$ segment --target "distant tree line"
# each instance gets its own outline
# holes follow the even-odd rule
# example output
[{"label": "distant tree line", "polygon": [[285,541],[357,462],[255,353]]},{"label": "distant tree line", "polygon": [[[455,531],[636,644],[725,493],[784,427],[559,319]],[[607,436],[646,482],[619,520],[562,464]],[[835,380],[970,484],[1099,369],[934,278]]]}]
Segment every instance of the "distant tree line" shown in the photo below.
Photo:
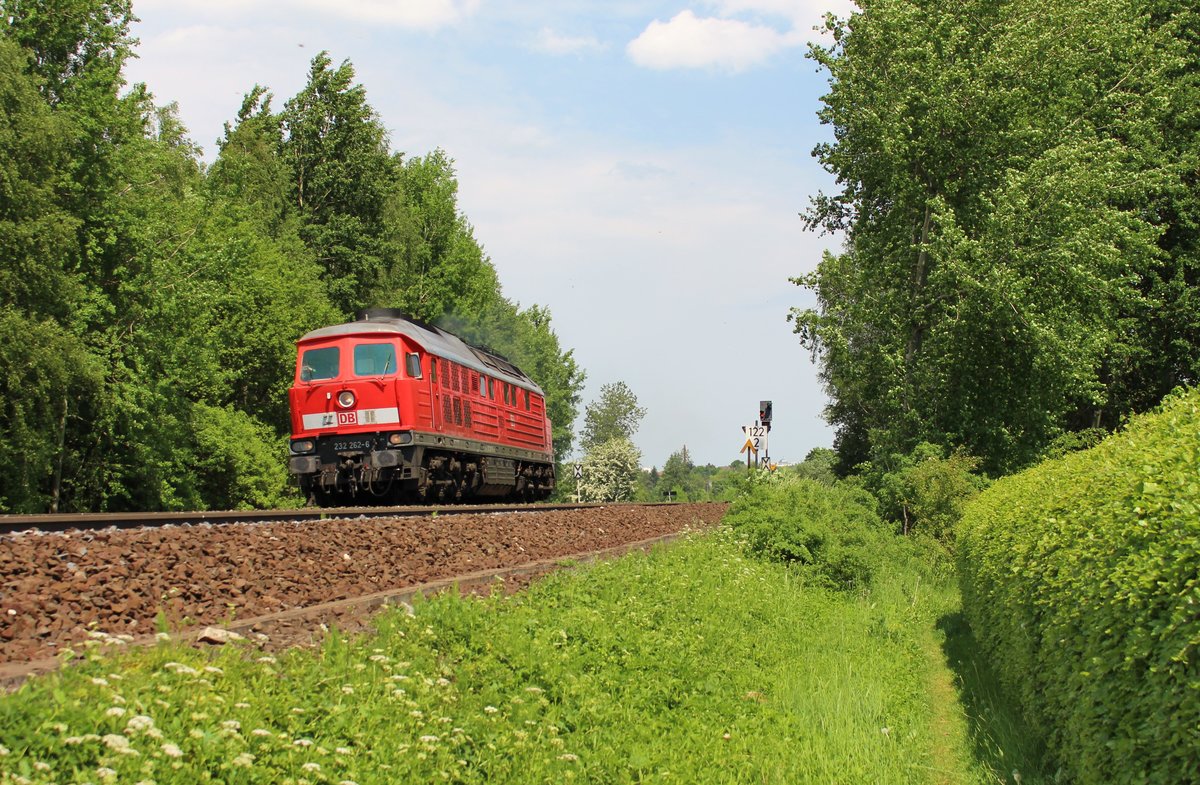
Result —
[{"label": "distant tree line", "polygon": [[1158,0],[859,0],[860,11],[847,20],[827,19],[831,42],[810,52],[831,78],[820,114],[835,139],[813,151],[841,188],[816,197],[805,217],[810,227],[845,234],[845,246],[796,282],[815,291],[819,306],[791,314],[802,343],[816,355],[831,402],[827,414],[835,428],[839,472],[872,462],[878,472],[902,471],[906,460],[961,449],[992,477],[1027,466],[1046,456],[1091,443],[1131,413],[1149,410],[1176,386],[1195,384],[1200,372],[1200,13],[1194,3]]},{"label": "distant tree line", "polygon": [[522,308],[504,297],[495,270],[458,207],[453,161],[442,151],[411,157],[391,150],[386,132],[348,61],[336,66],[325,52],[313,59],[306,86],[277,110],[268,89],[254,85],[224,132],[216,159],[207,168],[172,106],[157,106],[145,85],[127,85],[121,72],[133,49],[130,0],[0,1],[0,304],[0,512],[271,506],[289,498],[285,468],[287,405],[295,339],[311,328],[348,319],[363,306],[396,306],[425,321],[451,320],[462,333],[505,354],[544,386],[558,454],[569,453],[584,374],[551,328],[551,313],[541,306]]}]

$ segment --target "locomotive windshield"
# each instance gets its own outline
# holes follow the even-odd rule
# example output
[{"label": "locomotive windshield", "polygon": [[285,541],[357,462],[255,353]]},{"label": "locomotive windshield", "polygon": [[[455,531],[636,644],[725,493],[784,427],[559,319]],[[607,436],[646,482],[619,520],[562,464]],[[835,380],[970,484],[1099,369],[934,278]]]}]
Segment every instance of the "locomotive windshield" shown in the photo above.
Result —
[{"label": "locomotive windshield", "polygon": [[301,381],[310,381],[336,378],[339,374],[340,352],[338,347],[325,347],[305,351],[301,357]]},{"label": "locomotive windshield", "polygon": [[356,376],[379,376],[394,375],[397,371],[396,350],[393,344],[359,344],[354,347],[354,372]]}]

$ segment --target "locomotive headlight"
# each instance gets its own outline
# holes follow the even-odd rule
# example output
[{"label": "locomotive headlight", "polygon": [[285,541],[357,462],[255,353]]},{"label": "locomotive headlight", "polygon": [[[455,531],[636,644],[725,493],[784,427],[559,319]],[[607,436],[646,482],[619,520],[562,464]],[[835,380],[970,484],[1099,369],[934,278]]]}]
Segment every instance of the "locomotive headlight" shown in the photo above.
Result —
[{"label": "locomotive headlight", "polygon": [[397,446],[411,443],[413,434],[406,432],[400,433],[393,433],[388,436],[388,444],[391,446]]},{"label": "locomotive headlight", "polygon": [[349,390],[343,390],[337,394],[337,402],[340,407],[348,409],[354,405],[356,401],[354,393]]},{"label": "locomotive headlight", "polygon": [[292,441],[290,446],[292,453],[301,454],[312,452],[315,446],[314,441],[310,439],[293,441]]}]

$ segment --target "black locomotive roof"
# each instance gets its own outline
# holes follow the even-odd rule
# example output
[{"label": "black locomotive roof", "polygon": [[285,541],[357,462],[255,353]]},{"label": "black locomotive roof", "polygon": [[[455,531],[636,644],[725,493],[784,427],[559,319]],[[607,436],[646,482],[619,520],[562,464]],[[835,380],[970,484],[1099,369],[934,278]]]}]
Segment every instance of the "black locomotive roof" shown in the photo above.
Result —
[{"label": "black locomotive roof", "polygon": [[325,338],[334,338],[355,335],[382,334],[403,335],[437,356],[456,362],[479,372],[503,379],[518,386],[540,394],[544,394],[540,387],[517,367],[501,356],[489,350],[469,344],[453,334],[439,328],[397,315],[379,315],[369,311],[356,321],[312,330],[301,337],[301,342]]}]

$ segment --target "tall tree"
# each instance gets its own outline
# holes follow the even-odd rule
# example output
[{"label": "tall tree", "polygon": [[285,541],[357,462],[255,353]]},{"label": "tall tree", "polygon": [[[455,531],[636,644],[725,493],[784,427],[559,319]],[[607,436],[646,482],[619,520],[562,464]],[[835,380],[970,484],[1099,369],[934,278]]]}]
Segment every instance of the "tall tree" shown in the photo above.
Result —
[{"label": "tall tree", "polygon": [[[1066,430],[1116,422],[1122,414],[1155,399],[1166,386],[1196,378],[1200,346],[1194,339],[1194,313],[1178,305],[1195,297],[1194,243],[1173,242],[1174,251],[1163,250],[1171,218],[1160,205],[1196,207],[1178,152],[1161,141],[1195,149],[1195,134],[1162,132],[1182,124],[1173,111],[1195,95],[1195,10],[1178,6],[1159,12],[1140,0],[972,0],[951,7],[928,0],[866,0],[851,20],[828,19],[834,43],[811,51],[832,77],[820,117],[834,128],[835,142],[818,146],[816,154],[842,185],[840,193],[818,195],[806,216],[810,228],[845,232],[846,246],[796,282],[815,289],[820,307],[791,314],[802,342],[820,358],[843,468],[879,454],[906,453],[921,441],[966,446],[990,472],[1004,472],[1034,460],[1045,444]],[[1177,336],[1172,367],[1149,360],[1165,331]]]},{"label": "tall tree", "polygon": [[646,409],[638,405],[637,397],[622,380],[602,386],[597,400],[587,406],[585,410],[585,418],[581,439],[581,445],[584,451],[589,453],[598,447],[613,439],[632,439],[646,413]]},{"label": "tall tree", "polygon": [[679,450],[671,454],[665,463],[657,484],[663,490],[685,493],[685,498],[690,498],[692,493],[695,489],[692,474],[695,465],[690,457],[690,453],[685,445]]},{"label": "tall tree", "polygon": [[388,266],[393,250],[386,241],[384,216],[398,185],[400,158],[389,153],[386,131],[374,110],[367,104],[365,87],[354,83],[354,69],[348,61],[333,69],[328,53],[322,51],[312,61],[307,85],[287,103],[282,115],[284,135],[282,155],[292,174],[291,199],[304,221],[300,232],[324,269],[324,280],[332,303],[348,316],[370,300],[370,292]]},{"label": "tall tree", "polygon": [[457,205],[458,184],[452,160],[440,149],[425,156],[410,158],[399,172],[399,188],[390,201],[384,219],[391,255],[370,295],[371,304],[398,307],[421,319],[435,321],[451,313],[462,316],[483,314],[500,300],[500,285],[494,267],[475,238],[472,227]]}]

